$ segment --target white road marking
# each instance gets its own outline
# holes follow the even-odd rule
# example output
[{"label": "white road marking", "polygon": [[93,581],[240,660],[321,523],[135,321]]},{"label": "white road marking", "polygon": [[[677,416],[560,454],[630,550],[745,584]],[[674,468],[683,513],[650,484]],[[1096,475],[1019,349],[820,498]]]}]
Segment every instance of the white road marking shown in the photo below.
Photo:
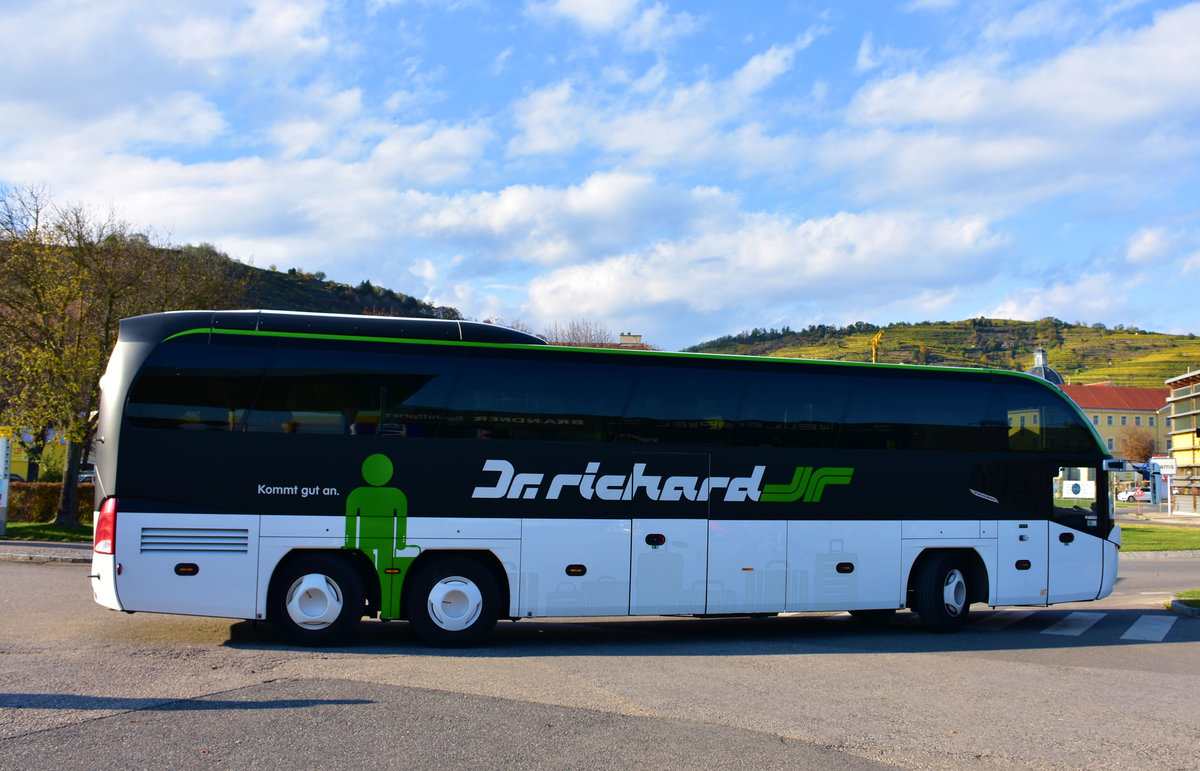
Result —
[{"label": "white road marking", "polygon": [[1079,636],[1108,614],[1101,613],[1076,611],[1071,613],[1052,626],[1042,631],[1042,634],[1047,634],[1067,636]]},{"label": "white road marking", "polygon": [[1178,616],[1173,615],[1159,614],[1151,615],[1143,615],[1120,637],[1123,639],[1161,642],[1172,627]]}]

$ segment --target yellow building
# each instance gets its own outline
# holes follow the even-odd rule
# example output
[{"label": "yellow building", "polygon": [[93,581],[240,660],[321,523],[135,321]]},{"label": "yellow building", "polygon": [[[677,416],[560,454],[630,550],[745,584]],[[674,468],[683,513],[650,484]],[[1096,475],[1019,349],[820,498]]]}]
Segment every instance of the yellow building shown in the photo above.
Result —
[{"label": "yellow building", "polygon": [[1170,393],[1170,388],[1141,388],[1115,385],[1111,381],[1084,385],[1061,385],[1060,387],[1086,414],[1102,437],[1109,451],[1121,455],[1126,452],[1122,446],[1122,436],[1135,432],[1143,432],[1153,440],[1153,452],[1164,453],[1169,449],[1169,429],[1163,411]]},{"label": "yellow building", "polygon": [[1171,424],[1169,433],[1171,454],[1176,461],[1177,469],[1174,486],[1178,491],[1176,498],[1176,507],[1181,510],[1195,512],[1200,511],[1197,504],[1200,497],[1200,438],[1197,433],[1200,428],[1200,372],[1191,372],[1164,381],[1171,390],[1169,399]]},{"label": "yellow building", "polygon": [[[11,443],[10,448],[10,473],[20,480],[24,480],[28,479],[28,457],[23,446],[19,442],[14,439]],[[9,427],[0,427],[0,437],[13,438],[13,430]]]}]

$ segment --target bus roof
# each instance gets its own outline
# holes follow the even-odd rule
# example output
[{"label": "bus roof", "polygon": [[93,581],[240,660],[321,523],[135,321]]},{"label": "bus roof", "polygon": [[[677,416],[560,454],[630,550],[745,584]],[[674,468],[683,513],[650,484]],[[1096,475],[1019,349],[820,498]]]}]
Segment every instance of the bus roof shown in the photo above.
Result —
[{"label": "bus roof", "polygon": [[308,335],[362,337],[402,340],[407,339],[458,342],[547,345],[542,339],[518,330],[492,324],[467,321],[265,310],[195,311],[157,313],[125,319],[121,322],[120,338],[129,342],[159,342],[178,335],[216,330],[235,332],[254,332],[301,336]]}]

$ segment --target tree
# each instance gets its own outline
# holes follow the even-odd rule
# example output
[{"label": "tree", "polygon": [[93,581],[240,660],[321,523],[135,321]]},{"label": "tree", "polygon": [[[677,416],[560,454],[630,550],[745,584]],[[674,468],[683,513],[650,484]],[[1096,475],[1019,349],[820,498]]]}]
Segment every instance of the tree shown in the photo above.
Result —
[{"label": "tree", "polygon": [[549,327],[542,336],[553,345],[587,347],[615,343],[616,339],[612,332],[599,321],[588,319],[569,321],[564,327],[556,322]]},{"label": "tree", "polygon": [[208,245],[178,249],[156,244],[148,235],[137,232],[111,214],[99,216],[81,206],[55,207],[40,188],[0,190],[0,344],[4,366],[0,378],[5,422],[32,432],[31,449],[38,456],[50,431],[65,442],[62,494],[56,524],[77,524],[75,481],[81,460],[95,430],[100,377],[115,343],[121,318],[160,311],[202,307],[229,307],[245,290],[246,273],[237,264]]},{"label": "tree", "polygon": [[1142,462],[1147,461],[1155,452],[1155,440],[1153,435],[1144,429],[1133,426],[1127,426],[1122,428],[1117,437],[1117,450],[1124,458]]},{"label": "tree", "polygon": [[483,319],[484,323],[497,325],[521,331],[534,336],[538,336],[537,333],[531,325],[519,319],[515,319],[507,321],[499,317],[489,318]]}]

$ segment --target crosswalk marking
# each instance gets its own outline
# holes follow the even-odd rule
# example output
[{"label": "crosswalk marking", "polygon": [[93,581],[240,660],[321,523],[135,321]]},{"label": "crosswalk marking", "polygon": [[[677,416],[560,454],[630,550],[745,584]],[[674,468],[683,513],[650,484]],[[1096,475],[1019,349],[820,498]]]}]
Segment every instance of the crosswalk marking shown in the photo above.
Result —
[{"label": "crosswalk marking", "polygon": [[1156,614],[1152,615],[1142,615],[1121,637],[1121,639],[1161,642],[1172,627],[1178,617],[1174,615]]},{"label": "crosswalk marking", "polygon": [[[1170,613],[1147,613],[1139,616],[1121,636],[1121,640],[1146,642],[1162,642],[1173,628],[1178,617]],[[1045,613],[1053,618],[1054,612],[1043,609],[1012,609],[973,614],[969,629],[983,631],[995,631],[1007,629],[1033,617],[1035,621]],[[1039,633],[1053,635],[1079,637],[1110,615],[1106,612],[1091,612],[1077,611],[1069,613]],[[898,613],[890,622],[893,627],[916,625],[921,623],[916,613]],[[823,616],[823,622],[841,623],[850,622],[854,617],[848,612],[838,612]],[[802,615],[798,613],[785,615]]]},{"label": "crosswalk marking", "polygon": [[1107,615],[1103,613],[1077,611],[1071,613],[1050,627],[1042,631],[1043,634],[1070,636],[1079,636]]},{"label": "crosswalk marking", "polygon": [[1006,610],[992,613],[973,624],[971,628],[982,629],[990,629],[994,630],[1006,628],[1034,614],[1037,611],[1029,610],[1022,610],[1010,611]]}]

